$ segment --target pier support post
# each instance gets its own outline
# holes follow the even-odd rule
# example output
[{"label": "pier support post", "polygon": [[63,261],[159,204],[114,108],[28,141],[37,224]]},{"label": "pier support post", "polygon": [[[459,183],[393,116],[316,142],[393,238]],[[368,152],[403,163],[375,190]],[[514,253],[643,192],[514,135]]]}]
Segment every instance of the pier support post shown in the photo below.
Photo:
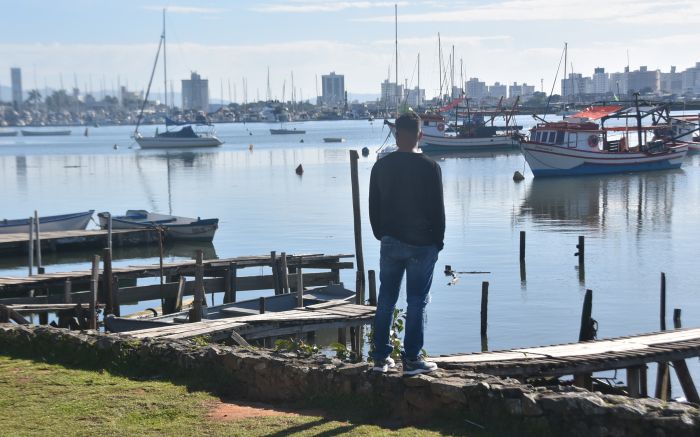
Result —
[{"label": "pier support post", "polygon": [[[688,401],[693,403],[700,404],[700,397],[695,386],[685,360],[678,360],[673,362],[673,366],[685,396]],[[681,309],[675,308],[673,312],[674,329],[679,329],[682,327],[681,322]]]},{"label": "pier support post", "polygon": [[364,288],[365,280],[364,271],[364,263],[362,243],[361,221],[359,183],[358,170],[358,164],[359,156],[356,150],[350,150],[351,178],[352,198],[354,222],[355,253],[357,264],[357,269],[360,273],[360,277],[362,288]]},{"label": "pier support post", "polygon": [[299,261],[299,265],[297,268],[297,308],[304,308],[303,299],[303,294],[304,290],[303,281],[303,276],[301,264],[301,257]]},{"label": "pier support post", "polygon": [[266,310],[266,306],[265,297],[260,297],[259,300],[259,312],[260,314],[264,314]]},{"label": "pier support post", "polygon": [[364,276],[363,272],[358,270],[356,273],[356,290],[355,303],[358,305],[364,305]]},{"label": "pier support post", "polygon": [[288,269],[287,257],[285,252],[281,252],[279,273],[281,276],[282,282],[281,280],[282,286],[282,293],[290,293]]},{"label": "pier support post", "polygon": [[223,304],[232,303],[232,275],[235,268],[233,263],[229,263],[229,267],[225,270],[224,285],[224,291]]},{"label": "pier support post", "polygon": [[[655,392],[655,397],[662,400],[666,401],[671,398],[671,390],[669,368],[668,362],[658,362]],[[666,322],[665,318],[666,312],[666,277],[664,272],[661,272],[660,279],[660,330],[666,330]]]},{"label": "pier support post", "polygon": [[92,262],[90,289],[89,314],[88,325],[88,329],[97,329],[97,295],[99,279],[99,265],[100,259],[99,255],[94,255]]},{"label": "pier support post", "polygon": [[[594,323],[592,316],[592,290],[587,289],[585,294],[582,312],[579,338],[579,342],[593,340],[595,336]],[[591,373],[582,373],[574,375],[574,384],[580,387],[590,390],[592,389],[592,377]]]},{"label": "pier support post", "polygon": [[520,231],[520,244],[519,255],[519,259],[521,263],[525,261],[526,238],[526,232],[524,231]]},{"label": "pier support post", "polygon": [[376,274],[374,270],[369,270],[368,273],[369,295],[369,305],[373,306],[377,306],[377,297],[376,278]]},{"label": "pier support post", "polygon": [[34,212],[34,226],[36,237],[35,244],[36,242],[36,256],[37,274],[44,274],[45,270],[42,263],[41,239],[40,236],[40,222],[38,212],[36,209]]},{"label": "pier support post", "polygon": [[488,349],[487,344],[487,330],[488,308],[488,298],[489,282],[485,281],[482,282],[481,299],[481,307],[480,316],[481,318],[480,331],[482,346],[482,351],[486,351]]},{"label": "pier support post", "polygon": [[278,271],[277,258],[276,251],[270,251],[270,263],[271,269],[273,290],[275,295],[281,294],[281,290]]},{"label": "pier support post", "polygon": [[102,281],[105,306],[105,315],[110,314],[114,314],[115,301],[114,297],[113,286],[112,263],[112,253],[108,246],[103,252],[103,270]]},{"label": "pier support post", "polygon": [[34,254],[34,233],[33,229],[34,225],[34,218],[30,216],[29,221],[29,231],[28,254],[28,276],[33,276]]},{"label": "pier support post", "polygon": [[199,322],[202,320],[203,304],[203,300],[205,297],[203,286],[203,252],[200,248],[196,253],[195,276],[195,282],[194,299],[189,318],[191,322]]},{"label": "pier support post", "polygon": [[641,380],[641,373],[639,367],[635,366],[636,367],[630,367],[626,369],[628,393],[630,397],[637,398],[641,397],[641,388],[640,384]]},{"label": "pier support post", "polygon": [[72,283],[70,279],[66,279],[64,283],[64,297],[63,299],[64,303],[72,303]]}]

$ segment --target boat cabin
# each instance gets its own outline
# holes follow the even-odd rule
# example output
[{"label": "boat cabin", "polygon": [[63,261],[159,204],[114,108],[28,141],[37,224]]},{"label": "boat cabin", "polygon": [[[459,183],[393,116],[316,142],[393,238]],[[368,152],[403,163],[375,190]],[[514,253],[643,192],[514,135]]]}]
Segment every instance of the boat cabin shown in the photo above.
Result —
[{"label": "boat cabin", "polygon": [[543,123],[539,124],[531,130],[529,142],[534,144],[553,145],[572,149],[593,150],[605,150],[609,149],[609,142],[605,141],[605,132],[601,130],[597,124],[588,122],[557,122],[555,123]]}]

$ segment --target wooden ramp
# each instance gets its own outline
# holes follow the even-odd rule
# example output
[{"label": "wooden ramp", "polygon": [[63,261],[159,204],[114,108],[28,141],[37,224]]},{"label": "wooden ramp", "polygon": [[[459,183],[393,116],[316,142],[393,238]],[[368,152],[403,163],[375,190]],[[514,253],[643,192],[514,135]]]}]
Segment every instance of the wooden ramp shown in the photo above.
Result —
[{"label": "wooden ramp", "polygon": [[177,324],[170,326],[152,328],[122,333],[121,335],[140,338],[183,339],[201,336],[208,336],[214,341],[222,340],[231,337],[231,332],[235,331],[246,339],[252,339],[314,331],[320,329],[339,328],[355,326],[367,323],[373,319],[376,307],[348,303],[344,301],[331,301],[292,310],[225,319],[211,320],[204,320],[200,322]]},{"label": "wooden ramp", "polygon": [[559,376],[641,366],[651,362],[670,362],[700,356],[700,328],[693,328],[652,333],[626,337],[567,344],[489,352],[449,355],[432,358],[440,367],[466,369],[497,375],[516,377],[549,376]]}]

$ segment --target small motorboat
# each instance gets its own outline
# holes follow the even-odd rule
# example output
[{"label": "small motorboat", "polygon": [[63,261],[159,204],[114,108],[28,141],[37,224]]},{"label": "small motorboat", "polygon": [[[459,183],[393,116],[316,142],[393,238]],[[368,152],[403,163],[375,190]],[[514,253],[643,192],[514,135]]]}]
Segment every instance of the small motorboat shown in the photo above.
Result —
[{"label": "small motorboat", "polygon": [[30,130],[21,130],[22,136],[66,136],[71,135],[71,130],[36,130],[38,131]]},{"label": "small motorboat", "polygon": [[[42,232],[77,230],[84,230],[92,217],[94,210],[89,211],[69,214],[39,217],[40,230]],[[24,219],[14,219],[10,220],[6,219],[0,220],[0,234],[19,233],[28,233],[29,228],[29,217]]]},{"label": "small motorboat", "polygon": [[293,129],[279,128],[281,129],[270,129],[270,133],[273,135],[285,135],[300,134],[304,134],[307,132],[304,130],[299,130],[295,128]]},{"label": "small motorboat", "polygon": [[0,137],[6,137],[17,136],[18,132],[19,131],[13,130],[0,130]]},{"label": "small motorboat", "polygon": [[[193,240],[212,241],[215,233],[218,228],[218,219],[206,219],[182,217],[150,212],[143,210],[127,210],[126,214],[122,216],[111,216],[112,225],[112,229],[132,229],[161,228],[164,230],[166,239],[175,240]],[[110,216],[108,212],[100,212],[98,215],[101,229],[108,229]]]},{"label": "small motorboat", "polygon": [[[111,332],[125,332],[156,327],[169,326],[173,324],[184,323],[188,321],[188,311],[182,311],[166,315],[137,318],[107,316],[104,321],[106,329]],[[204,312],[203,318],[210,320],[223,319],[230,319],[260,314],[260,298],[202,308]],[[349,301],[355,299],[355,292],[344,288],[342,284],[333,284],[326,286],[304,291],[304,306],[335,300]],[[267,297],[265,299],[265,312],[281,312],[295,309],[297,305],[297,294],[293,292]]]},{"label": "small motorboat", "polygon": [[341,143],[345,141],[344,138],[336,137],[327,137],[322,140],[326,143]]}]

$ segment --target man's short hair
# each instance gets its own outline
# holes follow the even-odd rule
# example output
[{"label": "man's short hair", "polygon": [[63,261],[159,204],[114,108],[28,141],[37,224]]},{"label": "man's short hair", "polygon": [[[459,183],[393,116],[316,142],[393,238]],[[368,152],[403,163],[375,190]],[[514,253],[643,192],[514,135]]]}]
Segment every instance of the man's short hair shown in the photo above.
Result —
[{"label": "man's short hair", "polygon": [[399,130],[412,133],[412,134],[417,135],[420,130],[421,124],[421,120],[419,116],[414,111],[410,111],[399,116],[396,120],[395,125],[397,130]]}]

